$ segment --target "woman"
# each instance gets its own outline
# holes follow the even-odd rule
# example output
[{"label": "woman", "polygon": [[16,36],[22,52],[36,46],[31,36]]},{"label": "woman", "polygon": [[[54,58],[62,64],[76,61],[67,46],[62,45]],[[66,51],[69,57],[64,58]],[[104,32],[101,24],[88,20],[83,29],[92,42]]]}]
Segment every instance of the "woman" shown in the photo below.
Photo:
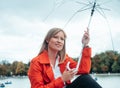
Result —
[{"label": "woman", "polygon": [[[89,74],[91,67],[91,48],[87,46],[89,42],[89,35],[88,31],[85,31],[84,36],[83,34],[82,42],[84,46],[82,53],[82,56],[80,65],[78,71],[75,70],[75,68],[77,64],[77,62],[75,61],[70,57],[66,54],[66,49],[65,45],[66,41],[66,35],[64,31],[62,29],[58,28],[52,28],[47,34],[43,42],[42,46],[38,55],[34,58],[32,60],[30,64],[30,67],[28,72],[28,76],[30,80],[31,84],[31,88],[68,88],[102,88],[87,74]],[[76,74],[79,75],[73,82],[70,81]],[[69,71],[66,67],[68,62],[70,62],[69,66],[70,66],[71,69]]]}]

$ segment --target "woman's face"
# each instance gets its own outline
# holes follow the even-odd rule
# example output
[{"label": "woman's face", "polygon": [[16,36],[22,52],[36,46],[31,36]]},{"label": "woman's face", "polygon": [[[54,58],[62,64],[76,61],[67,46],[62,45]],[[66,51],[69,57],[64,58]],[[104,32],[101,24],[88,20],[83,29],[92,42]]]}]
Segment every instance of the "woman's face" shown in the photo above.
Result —
[{"label": "woman's face", "polygon": [[55,51],[59,51],[63,49],[65,38],[64,33],[61,31],[59,32],[51,38],[48,42],[48,48]]}]

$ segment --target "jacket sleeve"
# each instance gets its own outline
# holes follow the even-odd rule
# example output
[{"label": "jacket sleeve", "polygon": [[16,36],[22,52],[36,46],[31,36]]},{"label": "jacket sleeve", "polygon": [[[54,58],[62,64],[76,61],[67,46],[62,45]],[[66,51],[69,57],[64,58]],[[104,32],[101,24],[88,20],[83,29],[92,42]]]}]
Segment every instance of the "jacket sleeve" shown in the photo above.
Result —
[{"label": "jacket sleeve", "polygon": [[91,48],[89,47],[85,48],[83,48],[81,60],[78,73],[81,74],[88,74],[90,72],[91,68]]},{"label": "jacket sleeve", "polygon": [[31,88],[63,88],[64,84],[64,83],[61,77],[58,77],[57,79],[53,79],[52,81],[47,80],[50,82],[46,83],[45,84],[43,77],[44,77],[43,74],[43,70],[41,66],[38,62],[34,61],[31,61],[30,67],[28,72],[28,76],[31,84]]}]

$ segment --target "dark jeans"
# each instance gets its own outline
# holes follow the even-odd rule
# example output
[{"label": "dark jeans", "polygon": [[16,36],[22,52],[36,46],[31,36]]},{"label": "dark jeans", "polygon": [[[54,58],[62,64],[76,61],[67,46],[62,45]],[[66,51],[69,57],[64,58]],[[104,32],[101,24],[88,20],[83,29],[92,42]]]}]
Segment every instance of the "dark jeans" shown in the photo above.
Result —
[{"label": "dark jeans", "polygon": [[102,88],[90,75],[86,74],[87,75],[82,75],[78,77],[70,84],[65,87],[68,88]]}]

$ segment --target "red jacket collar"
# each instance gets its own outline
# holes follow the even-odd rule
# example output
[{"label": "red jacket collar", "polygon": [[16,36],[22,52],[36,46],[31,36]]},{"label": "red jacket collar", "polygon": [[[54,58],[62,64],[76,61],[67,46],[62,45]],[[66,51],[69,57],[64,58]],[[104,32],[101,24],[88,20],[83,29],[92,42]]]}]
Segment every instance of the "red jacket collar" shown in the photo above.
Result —
[{"label": "red jacket collar", "polygon": [[45,64],[50,64],[49,57],[48,56],[48,52],[49,51],[45,50],[39,55],[38,54],[39,61],[40,63]]}]

